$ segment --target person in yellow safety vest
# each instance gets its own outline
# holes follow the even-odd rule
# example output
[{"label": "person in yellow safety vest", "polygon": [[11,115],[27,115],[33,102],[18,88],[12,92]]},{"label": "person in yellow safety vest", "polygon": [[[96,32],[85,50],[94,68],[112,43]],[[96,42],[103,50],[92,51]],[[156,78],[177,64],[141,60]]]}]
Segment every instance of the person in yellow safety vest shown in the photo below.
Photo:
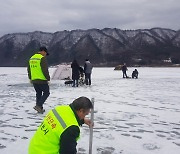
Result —
[{"label": "person in yellow safety vest", "polygon": [[30,81],[33,85],[36,92],[36,106],[34,106],[34,109],[40,113],[44,113],[43,105],[46,100],[50,94],[49,89],[48,81],[50,81],[50,77],[48,69],[48,65],[47,63],[46,56],[49,55],[49,54],[46,47],[40,47],[39,52],[35,54],[30,58],[29,63],[27,70],[28,72],[28,76],[30,80]]},{"label": "person in yellow safety vest", "polygon": [[84,123],[88,125],[89,126],[93,126],[93,124],[90,119],[85,118],[85,116],[89,114],[91,109],[93,108],[92,102],[86,97],[80,97],[76,99],[69,105],[64,105],[55,107],[53,110],[50,110],[37,130],[31,140],[29,145],[28,154],[76,154],[77,152],[76,148],[77,142],[77,141],[80,137],[80,126]]}]

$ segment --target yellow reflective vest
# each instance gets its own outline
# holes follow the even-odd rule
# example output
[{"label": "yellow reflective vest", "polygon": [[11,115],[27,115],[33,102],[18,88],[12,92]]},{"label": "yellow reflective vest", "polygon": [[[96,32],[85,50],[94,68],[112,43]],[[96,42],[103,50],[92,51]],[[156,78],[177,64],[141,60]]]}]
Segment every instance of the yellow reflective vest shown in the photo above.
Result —
[{"label": "yellow reflective vest", "polygon": [[[60,144],[60,137],[63,132],[69,127],[73,125],[79,127],[79,125],[74,113],[70,106],[66,105],[62,106],[59,106],[49,112],[44,119],[44,120],[39,127],[35,133],[33,137],[30,142],[28,153],[29,154],[59,154]],[[77,141],[79,138],[78,136]]]},{"label": "yellow reflective vest", "polygon": [[34,55],[30,58],[29,63],[31,75],[31,80],[34,80],[38,79],[43,80],[47,80],[43,73],[41,68],[41,64],[39,63],[41,63],[41,59],[45,56],[43,56],[40,54],[36,54]]}]

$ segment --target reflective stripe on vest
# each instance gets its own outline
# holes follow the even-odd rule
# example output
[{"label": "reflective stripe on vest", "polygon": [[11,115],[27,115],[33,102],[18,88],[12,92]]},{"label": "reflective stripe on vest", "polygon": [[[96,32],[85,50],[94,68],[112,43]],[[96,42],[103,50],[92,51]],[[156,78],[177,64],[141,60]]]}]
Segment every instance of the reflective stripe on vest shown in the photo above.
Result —
[{"label": "reflective stripe on vest", "polygon": [[44,57],[40,54],[36,54],[32,56],[29,61],[30,68],[31,74],[31,80],[35,80],[38,79],[43,80],[47,80],[44,75],[42,71],[40,63],[41,63],[41,59]]},{"label": "reflective stripe on vest", "polygon": [[67,126],[61,117],[54,108],[52,111],[59,122],[64,129],[67,127]]},{"label": "reflective stripe on vest", "polygon": [[[30,142],[29,149],[29,154],[59,154],[60,144],[60,139],[61,135],[65,130],[71,126],[75,126],[79,127],[78,121],[77,120],[70,106],[66,105],[62,106],[59,106],[49,112],[48,113],[44,119],[40,126],[34,135]],[[78,136],[77,140],[79,138]]]}]

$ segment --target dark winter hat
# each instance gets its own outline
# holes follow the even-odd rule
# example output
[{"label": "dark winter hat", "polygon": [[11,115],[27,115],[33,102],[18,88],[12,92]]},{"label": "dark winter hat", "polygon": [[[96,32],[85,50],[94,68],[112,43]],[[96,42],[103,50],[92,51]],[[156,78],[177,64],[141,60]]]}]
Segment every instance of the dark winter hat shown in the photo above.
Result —
[{"label": "dark winter hat", "polygon": [[41,46],[39,50],[41,51],[45,51],[47,54],[48,55],[49,55],[48,51],[46,47],[42,46],[42,48]]}]

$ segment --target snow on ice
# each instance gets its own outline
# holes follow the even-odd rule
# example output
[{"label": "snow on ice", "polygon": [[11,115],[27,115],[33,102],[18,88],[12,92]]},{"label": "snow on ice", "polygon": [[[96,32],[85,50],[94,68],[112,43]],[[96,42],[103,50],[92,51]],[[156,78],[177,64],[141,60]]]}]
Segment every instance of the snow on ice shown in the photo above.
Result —
[{"label": "snow on ice", "polygon": [[[0,153],[5,154],[27,154],[29,142],[35,131],[41,122],[46,113],[57,105],[68,104],[72,102],[76,98],[80,96],[86,96],[90,98],[95,98],[95,121],[93,141],[93,154],[171,154],[180,154],[180,97],[179,93],[180,89],[180,68],[138,68],[139,74],[139,79],[122,79],[122,71],[114,71],[113,68],[94,68],[92,76],[92,87],[84,86],[76,88],[64,85],[64,81],[60,80],[52,80],[50,84],[50,91],[51,93],[44,106],[46,110],[45,114],[38,114],[32,109],[35,104],[35,92],[27,77],[26,68],[5,68],[1,67],[0,72]],[[83,126],[81,130],[81,138],[77,144],[78,154],[87,154],[89,145],[89,129],[87,126]],[[128,75],[130,76],[134,68],[129,68]],[[50,73],[52,74],[55,68],[50,68]]]}]

